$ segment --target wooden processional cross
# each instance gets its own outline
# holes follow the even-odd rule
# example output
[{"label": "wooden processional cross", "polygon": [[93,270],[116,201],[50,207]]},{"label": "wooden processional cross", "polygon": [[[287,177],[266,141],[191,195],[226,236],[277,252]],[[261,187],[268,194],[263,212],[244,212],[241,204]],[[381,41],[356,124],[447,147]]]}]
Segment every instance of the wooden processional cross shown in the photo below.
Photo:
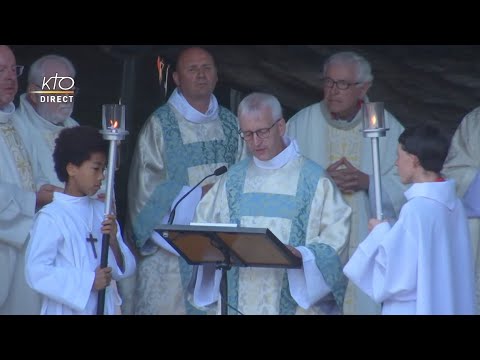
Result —
[{"label": "wooden processional cross", "polygon": [[89,237],[86,238],[87,242],[90,242],[92,247],[93,253],[95,258],[97,258],[97,254],[95,246],[95,244],[93,243],[97,242],[97,239],[93,237],[91,233],[89,233]]}]

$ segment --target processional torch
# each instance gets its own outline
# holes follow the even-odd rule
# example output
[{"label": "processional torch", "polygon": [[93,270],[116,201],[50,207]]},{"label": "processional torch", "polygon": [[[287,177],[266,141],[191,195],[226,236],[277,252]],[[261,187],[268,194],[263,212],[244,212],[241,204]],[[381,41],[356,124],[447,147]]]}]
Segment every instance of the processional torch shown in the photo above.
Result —
[{"label": "processional torch", "polygon": [[[106,189],[105,208],[105,217],[111,213],[113,195],[114,179],[117,161],[117,146],[125,137],[129,133],[125,129],[125,105],[117,104],[104,104],[102,107],[102,129],[100,132],[105,140],[110,141],[109,148]],[[110,238],[110,234],[103,234],[102,240],[100,268],[105,268],[108,264],[108,254]],[[105,303],[105,289],[99,291],[98,296],[97,315],[103,315]]]},{"label": "processional torch", "polygon": [[381,188],[380,165],[379,142],[379,138],[386,136],[386,132],[389,128],[385,128],[384,111],[384,104],[381,102],[370,102],[364,104],[363,134],[365,138],[371,138],[372,157],[374,176],[375,202],[376,212],[376,218],[379,220],[383,220],[382,200]]}]

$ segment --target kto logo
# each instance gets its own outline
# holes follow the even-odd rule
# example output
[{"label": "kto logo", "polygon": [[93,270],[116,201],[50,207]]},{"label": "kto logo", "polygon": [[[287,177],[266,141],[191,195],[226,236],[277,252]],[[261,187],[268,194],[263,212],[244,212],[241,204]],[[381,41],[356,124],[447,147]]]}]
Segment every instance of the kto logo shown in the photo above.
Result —
[{"label": "kto logo", "polygon": [[64,77],[58,76],[58,72],[55,75],[49,78],[44,77],[41,88],[43,90],[31,91],[33,93],[40,94],[40,102],[45,103],[59,103],[72,102],[76,91],[74,79],[71,77]]}]

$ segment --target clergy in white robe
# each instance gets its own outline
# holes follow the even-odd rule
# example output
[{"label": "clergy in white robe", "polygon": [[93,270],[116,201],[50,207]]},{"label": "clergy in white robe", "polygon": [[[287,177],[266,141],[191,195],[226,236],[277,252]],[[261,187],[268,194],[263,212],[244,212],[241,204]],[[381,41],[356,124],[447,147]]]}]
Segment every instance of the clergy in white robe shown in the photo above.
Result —
[{"label": "clergy in white robe", "polygon": [[29,288],[25,281],[23,271],[25,250],[29,231],[32,225],[36,206],[36,187],[34,181],[31,163],[20,138],[12,124],[11,116],[15,108],[12,103],[10,109],[0,110],[0,152],[1,156],[0,173],[0,196],[1,200],[0,211],[0,314],[38,314],[40,307],[40,301],[38,295]]},{"label": "clergy in white robe", "polygon": [[[252,93],[239,104],[239,118],[243,136],[253,155],[231,167],[198,204],[194,221],[198,223],[232,223],[242,227],[267,228],[282,242],[301,254],[303,265],[301,269],[293,269],[250,267],[244,268],[233,267],[228,273],[228,305],[245,314],[341,314],[347,281],[341,270],[346,260],[351,210],[342,199],[340,192],[321,166],[299,154],[295,141],[283,136],[286,129],[279,102],[270,94]],[[193,293],[192,303],[200,307],[214,308],[219,296],[220,270],[215,271],[213,266],[199,266]]]},{"label": "clergy in white robe", "polygon": [[[101,224],[104,219],[105,203],[86,196],[78,197],[56,192],[54,196],[54,201],[40,210],[31,231],[29,245],[27,250],[25,272],[28,283],[31,287],[42,295],[41,315],[96,315],[98,292],[92,288],[95,277],[95,270],[100,264],[100,259],[102,244]],[[111,248],[109,246],[108,266],[112,268],[112,278],[116,280],[133,275],[135,268],[135,258],[122,239],[121,232],[117,230],[117,239],[123,259],[124,268],[123,272],[118,266]],[[107,286],[105,294],[105,315],[115,315],[116,307],[121,305],[121,299],[115,287]],[[87,241],[90,233],[96,241]]]},{"label": "clergy in white robe", "polygon": [[475,263],[477,308],[475,313],[480,314],[480,249],[479,245],[480,237],[480,137],[480,106],[465,116],[453,136],[447,158],[444,165],[443,171],[446,176],[456,180],[458,197],[462,198],[469,220],[470,235],[473,246],[473,250]]},{"label": "clergy in white robe", "polygon": [[474,268],[471,243],[469,239],[467,219],[460,199],[456,196],[454,181],[414,183],[405,194],[408,201],[402,208],[399,220],[392,226],[387,222],[377,225],[360,245],[345,267],[344,272],[355,284],[378,303],[383,303],[382,314],[411,315],[466,315],[475,313],[475,297]]},{"label": "clergy in white robe", "polygon": [[62,129],[68,127],[79,126],[78,122],[73,119],[69,116],[65,118],[64,122],[56,124],[47,120],[37,113],[32,105],[27,98],[31,94],[21,94],[20,99],[19,107],[15,112],[13,116],[13,123],[21,137],[24,143],[29,156],[33,156],[34,152],[39,157],[42,173],[46,176],[49,182],[59,187],[63,187],[63,183],[59,181],[55,171],[52,156],[55,145],[55,140]]},{"label": "clergy in white robe", "polygon": [[[58,134],[64,127],[71,127],[80,125],[71,117],[74,107],[74,97],[78,89],[74,85],[76,73],[75,67],[70,60],[62,56],[51,54],[42,56],[33,62],[29,69],[28,78],[27,92],[21,95],[18,109],[14,113],[14,124],[23,140],[29,155],[36,153],[40,160],[40,168],[50,183],[60,187],[64,185],[58,178],[54,169],[52,156]],[[64,88],[72,86],[73,96],[63,97],[68,101],[56,102],[45,102],[46,95],[37,93],[42,90],[61,90],[60,86]]]},{"label": "clergy in white robe", "polygon": [[34,177],[34,173],[41,174],[37,171],[38,162],[36,157],[29,158],[25,146],[13,124],[12,117],[15,107],[12,101],[16,93],[18,69],[13,52],[6,46],[0,44],[0,66],[3,70],[0,75],[0,236],[0,315],[25,314],[38,314],[40,309],[40,297],[26,283],[24,273],[24,262],[25,252],[28,240],[28,234],[32,225],[35,212],[37,206],[42,206],[51,199],[54,188],[47,184],[47,180],[42,176]]},{"label": "clergy in white robe", "polygon": [[[239,139],[237,119],[230,111],[218,104],[216,97],[212,94],[217,78],[214,61],[209,53],[199,48],[189,48],[180,54],[174,78],[177,87],[170,97],[167,103],[156,110],[145,123],[139,134],[135,151],[132,160],[128,188],[129,205],[128,212],[128,232],[142,255],[138,265],[135,307],[135,314],[203,314],[188,303],[185,291],[190,280],[191,268],[184,259],[173,253],[168,245],[154,230],[167,220],[172,204],[186,188],[190,189],[202,179],[224,165],[231,166],[242,156],[243,142]],[[192,219],[195,207],[202,195],[202,186],[216,182],[216,177],[211,177],[189,195],[184,204],[191,204],[184,216],[179,206],[173,223],[189,223]],[[198,99],[202,99],[204,110],[199,112]]]},{"label": "clergy in white robe", "polygon": [[[324,86],[325,98],[321,102],[305,107],[287,121],[287,134],[297,140],[301,153],[327,169],[337,162],[345,159],[360,172],[353,174],[356,180],[362,175],[368,180],[363,189],[351,188],[341,193],[352,210],[352,226],[350,237],[348,255],[353,254],[361,240],[367,236],[367,221],[375,212],[375,206],[371,140],[362,136],[363,102],[368,100],[366,95],[373,78],[370,67],[365,59],[354,53],[348,52],[333,55],[327,62],[323,72],[325,77]],[[385,137],[379,139],[380,171],[382,182],[382,204],[384,216],[393,219],[397,218],[401,207],[405,201],[403,195],[406,188],[400,181],[394,164],[397,140],[404,128],[392,114],[385,110],[385,123],[388,130]],[[369,298],[351,283],[349,283],[344,304],[344,314],[378,314],[380,310]]]}]

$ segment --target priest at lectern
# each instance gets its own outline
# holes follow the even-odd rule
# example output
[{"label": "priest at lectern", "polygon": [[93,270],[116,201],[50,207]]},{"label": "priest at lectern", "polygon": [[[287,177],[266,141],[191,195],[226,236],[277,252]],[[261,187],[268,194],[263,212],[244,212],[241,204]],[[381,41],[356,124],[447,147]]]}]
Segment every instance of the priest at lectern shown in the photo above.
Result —
[{"label": "priest at lectern", "polygon": [[[347,282],[342,270],[347,254],[351,209],[343,200],[340,192],[321,166],[301,155],[295,141],[285,136],[286,123],[283,117],[280,103],[274,96],[262,93],[252,93],[241,102],[238,109],[241,135],[253,156],[232,166],[205,196],[198,205],[194,221],[198,223],[235,223],[242,227],[267,228],[297,256],[302,258],[303,266],[298,269],[251,267],[232,267],[228,274],[228,306],[243,314],[253,315],[302,314],[341,314]],[[219,288],[222,272],[211,264],[199,266],[191,299],[195,306],[205,309],[219,308],[220,298]]]}]

